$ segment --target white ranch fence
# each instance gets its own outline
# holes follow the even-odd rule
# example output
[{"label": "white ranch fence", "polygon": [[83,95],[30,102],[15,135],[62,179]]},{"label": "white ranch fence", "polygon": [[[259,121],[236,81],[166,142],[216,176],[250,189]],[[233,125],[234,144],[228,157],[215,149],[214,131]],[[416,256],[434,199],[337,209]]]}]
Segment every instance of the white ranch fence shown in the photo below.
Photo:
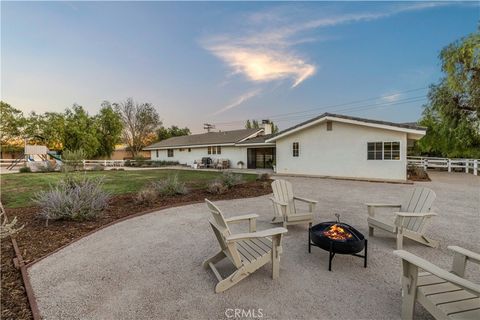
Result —
[{"label": "white ranch fence", "polygon": [[23,163],[27,161],[23,159],[19,160],[15,159],[0,159],[0,165],[4,166],[8,166],[12,164],[12,163],[19,162]]},{"label": "white ranch fence", "polygon": [[[106,167],[124,167],[125,165],[125,160],[83,160],[83,165],[84,167],[88,166],[92,166],[99,165]],[[130,162],[134,162],[136,160],[130,160]]]},{"label": "white ranch fence", "polygon": [[432,168],[446,169],[449,172],[455,171],[459,171],[467,173],[473,173],[474,175],[478,175],[480,167],[480,159],[454,159],[446,158],[430,157],[410,156],[406,158],[409,165],[413,165],[425,168],[425,170]]}]

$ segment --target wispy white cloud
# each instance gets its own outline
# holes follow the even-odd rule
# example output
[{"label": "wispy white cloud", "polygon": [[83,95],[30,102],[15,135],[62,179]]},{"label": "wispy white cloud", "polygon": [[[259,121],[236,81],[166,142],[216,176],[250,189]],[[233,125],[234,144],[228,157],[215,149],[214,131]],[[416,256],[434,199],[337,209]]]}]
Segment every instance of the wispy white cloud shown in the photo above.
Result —
[{"label": "wispy white cloud", "polygon": [[[337,14],[330,14],[324,17],[307,19],[303,16],[292,21],[290,12],[277,9],[255,13],[245,20],[247,24],[246,29],[251,30],[240,34],[221,35],[211,36],[203,40],[202,44],[205,48],[224,62],[230,69],[232,74],[242,75],[248,80],[254,83],[268,83],[274,81],[290,80],[292,88],[296,87],[315,74],[318,70],[318,65],[297,51],[296,46],[301,43],[324,40],[327,36],[311,36],[311,31],[318,29],[345,24],[372,21],[409,11],[421,10],[450,4],[435,2],[390,5],[380,10],[372,12]],[[229,105],[214,114],[217,114],[238,106],[243,102],[257,95],[259,95],[253,91],[242,95]],[[384,99],[397,99],[391,95]]]},{"label": "wispy white cloud", "polygon": [[392,93],[394,94],[390,94],[382,96],[381,100],[383,100],[385,102],[390,103],[395,102],[401,99],[402,95],[403,94],[397,93]]},{"label": "wispy white cloud", "polygon": [[267,49],[252,48],[233,45],[231,44],[225,44],[216,46],[209,48],[212,52],[226,62],[232,69],[234,74],[243,74],[250,80],[256,82],[266,82],[274,80],[287,79],[293,79],[293,83],[292,87],[296,87],[304,80],[314,74],[315,70],[314,66],[306,62],[293,54],[287,54],[280,52],[271,51]]},{"label": "wispy white cloud", "polygon": [[247,92],[234,99],[231,103],[213,113],[212,115],[217,115],[234,108],[239,106],[240,105],[244,102],[260,94],[262,90],[260,89],[256,89]]}]

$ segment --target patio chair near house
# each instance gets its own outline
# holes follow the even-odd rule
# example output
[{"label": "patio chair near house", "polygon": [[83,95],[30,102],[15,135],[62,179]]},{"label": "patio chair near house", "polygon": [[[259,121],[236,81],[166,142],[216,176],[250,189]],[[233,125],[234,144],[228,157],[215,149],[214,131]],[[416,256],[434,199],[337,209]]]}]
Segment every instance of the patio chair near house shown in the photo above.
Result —
[{"label": "patio chair near house", "polygon": [[[204,199],[212,215],[211,226],[220,246],[220,251],[203,263],[204,268],[211,268],[211,269],[219,281],[215,287],[215,292],[220,293],[230,288],[267,263],[272,263],[272,278],[275,279],[279,277],[279,271],[280,255],[282,251],[281,243],[283,234],[288,231],[284,228],[273,228],[256,232],[256,219],[259,215],[251,214],[225,219],[220,209],[207,199]],[[220,274],[214,264],[226,258],[237,268],[233,273],[224,279]],[[249,233],[232,234],[228,225],[240,222],[249,222]]]},{"label": "patio chair near house", "polygon": [[206,166],[202,161],[202,159],[198,159],[194,161],[194,163],[196,166],[196,168],[206,168]]},{"label": "patio chair near house", "polygon": [[229,167],[229,160],[227,159],[215,159],[212,164],[213,168],[222,170],[224,169],[228,169]]},{"label": "patio chair near house", "polygon": [[[380,229],[396,235],[397,250],[403,249],[403,238],[405,237],[431,247],[438,247],[438,241],[428,238],[425,234],[425,229],[430,218],[438,215],[430,211],[436,196],[432,189],[421,187],[414,187],[407,195],[401,204],[370,203],[366,203],[368,210],[368,216],[367,220],[369,228],[369,235],[373,237],[375,229]],[[399,212],[395,212],[390,219],[377,216],[375,211],[379,208],[397,208]]]},{"label": "patio chair near house", "polygon": [[[282,223],[285,228],[289,225],[309,223],[310,228],[313,222],[313,211],[317,201],[299,197],[298,196],[294,196],[292,184],[288,181],[282,180],[276,180],[271,184],[274,197],[269,198],[272,202],[274,210],[274,218],[272,219],[272,223]],[[301,212],[297,210],[295,202],[298,201],[308,204],[308,212]]]},{"label": "patio chair near house", "polygon": [[460,247],[454,246],[449,246],[448,249],[454,251],[454,255],[452,269],[450,272],[440,268],[428,261],[406,251],[398,250],[393,252],[402,259],[402,295],[401,318],[405,320],[413,319],[415,302],[418,302],[437,319],[468,319],[475,320],[480,319],[480,285],[474,283],[464,278],[467,261],[469,261],[480,264],[480,255]]}]

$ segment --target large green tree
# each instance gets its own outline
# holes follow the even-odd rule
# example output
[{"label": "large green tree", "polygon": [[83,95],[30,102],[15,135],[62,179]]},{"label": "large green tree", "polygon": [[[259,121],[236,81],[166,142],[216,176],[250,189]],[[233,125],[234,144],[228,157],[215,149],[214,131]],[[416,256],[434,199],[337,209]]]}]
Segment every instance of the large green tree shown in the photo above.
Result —
[{"label": "large green tree", "polygon": [[143,148],[154,140],[156,136],[155,132],[162,123],[158,114],[154,106],[149,103],[136,103],[132,98],[128,98],[123,102],[115,104],[115,109],[121,116],[123,124],[123,142],[128,145],[128,147],[134,158],[138,156],[139,153]]},{"label": "large green tree", "polygon": [[116,111],[108,101],[104,101],[100,110],[98,114],[96,115],[94,120],[96,125],[97,133],[97,138],[100,144],[100,145],[97,151],[96,156],[101,157],[111,157],[115,149],[115,146],[121,142],[122,132],[123,126],[122,119],[120,113]]},{"label": "large green tree", "polygon": [[45,144],[50,150],[62,150],[63,148],[65,136],[65,115],[61,113],[51,112],[47,112],[43,114],[39,114],[32,112],[27,119],[27,124],[25,129],[25,133],[31,143],[34,142]]},{"label": "large green tree", "polygon": [[425,107],[420,124],[427,127],[427,135],[417,143],[418,150],[424,154],[449,157],[480,157],[480,31],[476,32],[449,45],[441,51],[440,56],[444,76],[438,84],[431,86],[428,96],[429,100]]},{"label": "large green tree", "polygon": [[2,101],[0,101],[0,142],[2,146],[8,145],[13,142],[21,141],[24,137],[24,130],[27,123],[26,119],[21,111]]},{"label": "large green tree", "polygon": [[98,139],[97,127],[93,118],[89,116],[85,109],[81,106],[75,104],[72,108],[66,110],[65,115],[64,149],[67,149],[71,151],[83,150],[88,158],[92,158],[96,156],[99,148],[100,148],[100,143]]},{"label": "large green tree", "polygon": [[173,137],[189,135],[192,133],[188,127],[183,128],[179,128],[178,126],[173,125],[169,128],[167,128],[162,126],[158,129],[156,133],[157,135],[157,141],[160,141]]}]

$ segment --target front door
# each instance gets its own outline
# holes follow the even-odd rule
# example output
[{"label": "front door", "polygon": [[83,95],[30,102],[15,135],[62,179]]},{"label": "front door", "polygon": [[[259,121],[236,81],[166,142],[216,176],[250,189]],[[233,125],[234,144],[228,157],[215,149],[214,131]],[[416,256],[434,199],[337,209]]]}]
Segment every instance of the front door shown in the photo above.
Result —
[{"label": "front door", "polygon": [[268,168],[273,168],[273,164],[275,160],[275,148],[247,148],[247,168],[251,169]]}]

